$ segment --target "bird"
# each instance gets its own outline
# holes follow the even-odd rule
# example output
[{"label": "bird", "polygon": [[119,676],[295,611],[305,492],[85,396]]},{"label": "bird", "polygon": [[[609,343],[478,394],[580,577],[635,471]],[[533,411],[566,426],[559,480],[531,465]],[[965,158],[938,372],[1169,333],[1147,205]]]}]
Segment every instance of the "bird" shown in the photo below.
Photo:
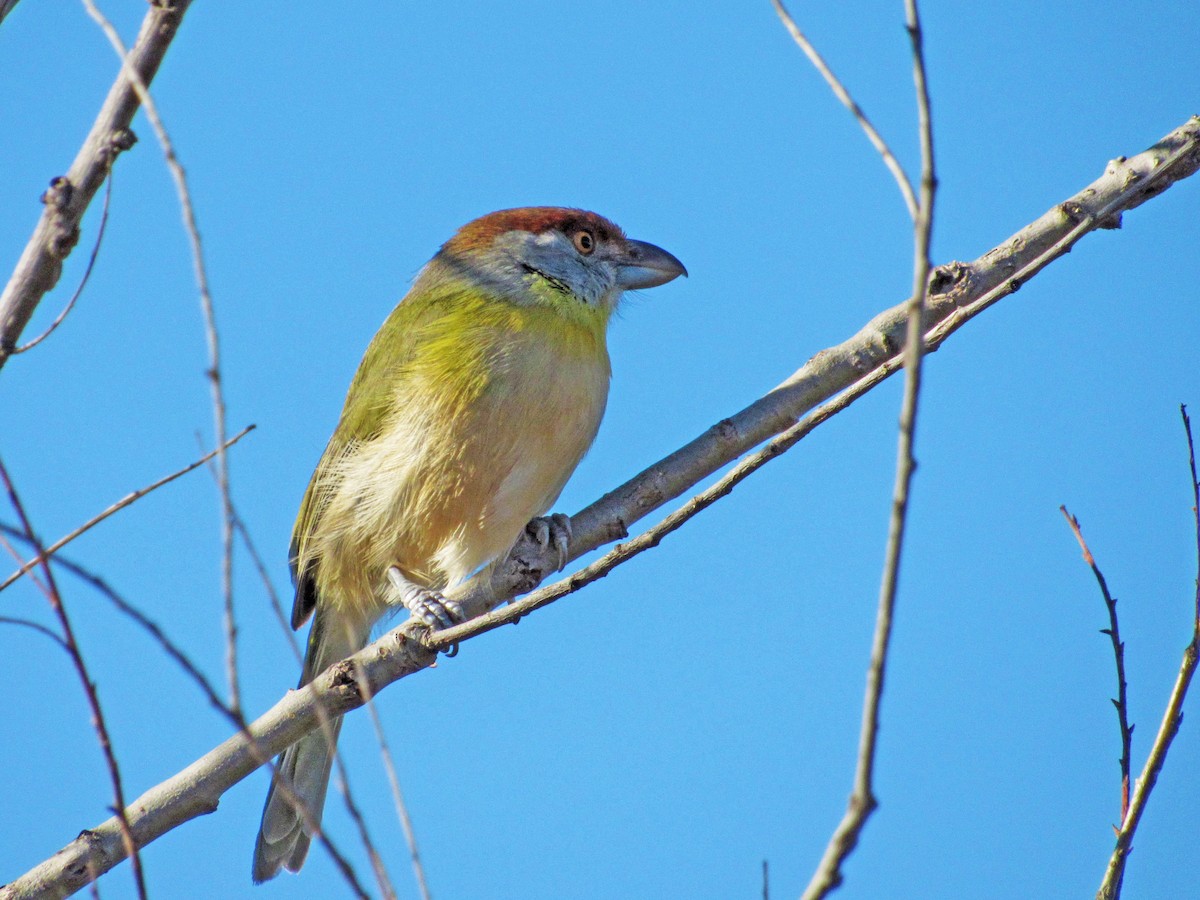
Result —
[{"label": "bird", "polygon": [[[442,594],[509,550],[525,530],[558,549],[560,569],[571,537],[566,516],[544,517],[595,438],[607,401],[611,373],[607,328],[624,292],[663,285],[688,272],[676,257],[656,245],[628,238],[615,223],[591,211],[559,207],[524,207],[491,212],[464,225],[433,255],[371,340],[348,390],[339,421],[311,477],[294,525],[289,556],[295,592],[291,623],[295,630],[312,618],[299,688],[367,644],[372,627],[390,611],[403,609],[431,628],[446,627],[462,619],[463,609]],[[340,720],[299,740],[279,756],[255,846],[252,875],[256,884],[302,867],[325,801]],[[291,792],[278,790],[279,779],[289,783]]]}]

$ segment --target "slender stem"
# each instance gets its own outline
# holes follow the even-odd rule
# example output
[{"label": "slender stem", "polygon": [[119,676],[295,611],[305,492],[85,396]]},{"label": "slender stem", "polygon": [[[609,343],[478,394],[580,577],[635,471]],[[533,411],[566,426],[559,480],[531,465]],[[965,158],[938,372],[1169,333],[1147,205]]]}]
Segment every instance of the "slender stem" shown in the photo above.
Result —
[{"label": "slender stem", "polygon": [[231,708],[241,709],[237,655],[237,630],[234,612],[232,567],[234,530],[228,459],[225,452],[226,436],[226,408],[222,385],[219,339],[201,240],[186,175],[146,83],[138,72],[125,45],[111,23],[91,0],[81,0],[89,14],[103,30],[121,61],[124,72],[140,101],[162,147],[165,159],[176,185],[192,255],[194,272],[198,287],[209,355],[208,377],[210,382],[217,453],[218,482],[222,524],[222,587],[226,641],[227,672]]},{"label": "slender stem", "polygon": [[[126,853],[130,858],[138,897],[143,900],[147,897],[145,879],[138,847],[131,832],[119,767],[96,687],[92,679],[77,641],[51,566],[44,552],[5,465],[0,460],[0,478],[3,482],[9,501],[18,517],[25,538],[43,560],[41,564],[44,576],[44,593],[60,625],[63,642],[82,685],[92,718],[92,722],[108,771],[114,798],[114,813],[119,823],[122,840]],[[22,559],[6,541],[2,541],[20,565]],[[88,880],[93,881],[102,873],[91,871],[89,866]]]},{"label": "slender stem", "polygon": [[417,888],[422,900],[431,900],[431,897],[412,822],[400,785],[394,760],[377,708],[373,698],[366,703],[380,748],[381,756],[389,782],[394,804],[409,852]]},{"label": "slender stem", "polygon": [[[172,641],[156,622],[119,594],[99,575],[59,555],[47,556],[54,565],[62,567],[93,587],[120,612],[132,620],[152,637],[169,657],[194,681],[211,705],[235,726],[245,739],[251,754],[263,766],[267,766],[274,779],[275,767],[271,760],[271,754],[263,750],[252,734],[243,715],[223,701],[210,681],[180,647]],[[286,801],[299,811],[315,838],[328,852],[353,893],[360,898],[368,897],[347,859],[326,835],[318,829],[318,824],[292,790],[289,782],[283,779],[280,788]],[[0,532],[14,536],[37,548],[25,532],[0,524]]]},{"label": "slender stem", "polygon": [[837,98],[852,114],[863,130],[867,138],[881,156],[884,163],[895,179],[910,216],[915,222],[919,212],[917,198],[907,175],[887,144],[858,104],[830,68],[824,59],[803,33],[791,15],[780,0],[771,0],[776,12],[794,40],[826,82]]},{"label": "slender stem", "polygon": [[67,304],[49,326],[41,334],[11,351],[15,355],[29,351],[46,339],[58,328],[73,309],[89,280],[98,256],[107,225],[113,184],[113,174],[109,173],[106,186],[100,222],[95,242],[80,282]]},{"label": "slender stem", "polygon": [[906,377],[901,412],[891,516],[863,709],[859,746],[853,789],[845,814],[836,829],[803,896],[807,900],[825,897],[842,883],[842,866],[857,844],[864,825],[878,804],[874,791],[874,774],[881,705],[906,526],[911,482],[916,466],[913,452],[924,351],[924,314],[931,270],[930,250],[936,182],[931,115],[917,0],[905,0],[907,27],[912,47],[922,165],[919,208],[914,224],[913,292],[909,302],[904,360]]},{"label": "slender stem", "polygon": [[1068,512],[1065,506],[1059,506],[1081,548],[1085,562],[1091,569],[1100,589],[1108,611],[1110,627],[1101,631],[1109,636],[1113,647],[1118,684],[1118,696],[1113,702],[1118,716],[1122,753],[1119,761],[1121,776],[1120,821],[1125,821],[1129,807],[1131,768],[1131,741],[1134,728],[1128,721],[1127,685],[1125,672],[1124,645],[1120,638],[1116,599],[1111,595],[1107,583],[1094,558],[1082,534],[1078,520]]},{"label": "slender stem", "polygon": [[[4,590],[43,561],[103,521],[155,490],[187,474],[215,457],[221,451],[213,450],[181,469],[144,487],[133,491],[44,549],[45,557],[38,555],[31,559],[0,583],[0,591]],[[252,425],[245,428],[226,442],[225,447],[231,447],[256,427]]]}]

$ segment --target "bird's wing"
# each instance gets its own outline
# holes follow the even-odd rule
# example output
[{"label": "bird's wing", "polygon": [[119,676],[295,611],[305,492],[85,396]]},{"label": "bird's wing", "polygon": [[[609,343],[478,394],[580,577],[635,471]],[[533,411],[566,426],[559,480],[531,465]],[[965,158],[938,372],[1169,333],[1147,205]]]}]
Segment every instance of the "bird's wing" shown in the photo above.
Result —
[{"label": "bird's wing", "polygon": [[415,348],[414,335],[427,322],[438,315],[438,303],[412,302],[412,295],[394,309],[369,345],[348,391],[341,417],[308,484],[293,530],[289,556],[295,594],[291,621],[293,628],[299,628],[311,615],[317,604],[316,575],[320,562],[311,552],[311,539],[320,525],[322,515],[339,486],[337,474],[344,459],[378,436],[394,402],[395,382],[413,355]]}]

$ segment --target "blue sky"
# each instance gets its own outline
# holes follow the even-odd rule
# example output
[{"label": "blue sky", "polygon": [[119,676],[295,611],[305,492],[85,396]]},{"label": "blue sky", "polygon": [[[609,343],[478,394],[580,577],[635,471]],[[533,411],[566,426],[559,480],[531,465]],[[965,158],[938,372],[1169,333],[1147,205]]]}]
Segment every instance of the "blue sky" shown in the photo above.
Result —
[{"label": "blue sky", "polygon": [[[615,376],[605,425],[557,507],[572,513],[755,398],[908,292],[911,228],[890,176],[764,3],[398,4],[195,4],[153,88],[192,183],[221,333],[230,428],[259,427],[230,454],[236,503],[286,594],[286,546],[296,508],[366,342],[423,263],[459,225],[491,209],[536,203],[587,206],[679,256],[692,276],[630,300],[610,333]],[[917,444],[919,464],[883,713],[877,791],[881,804],[847,870],[842,897],[1079,897],[1095,892],[1111,849],[1119,795],[1113,669],[1103,604],[1057,507],[1076,513],[1120,603],[1139,770],[1186,644],[1197,559],[1178,403],[1200,404],[1195,350],[1200,186],[1193,178],[1126,216],[1122,231],[1099,233],[956,335],[928,363]],[[761,860],[770,860],[772,897],[796,896],[807,882],[849,793],[894,467],[899,382],[878,388],[651,553],[522,624],[465,644],[459,656],[390,689],[379,700],[436,898],[759,897]],[[1139,152],[1200,110],[1193,60],[1200,6],[1176,1],[1147,12],[1079,2],[987,4],[923,4],[940,177],[933,260],[973,259],[1097,177],[1110,157]],[[213,440],[203,330],[177,199],[149,125],[138,117],[139,145],[120,159],[102,256],[79,306],[52,339],[0,372],[0,450],[42,535],[54,539],[129,491],[188,463]],[[15,877],[109,815],[110,791],[76,677],[51,642],[26,630],[0,627],[6,730],[0,745],[0,883]],[[113,51],[80,6],[23,1],[0,27],[0,118],[6,137],[0,192],[0,263],[10,272],[36,221],[40,191],[69,165],[116,73]],[[208,475],[198,471],[93,530],[70,549],[161,624],[215,681],[223,679],[218,502]],[[173,774],[229,735],[229,728],[157,646],[86,587],[64,577],[65,596],[100,692],[131,797]],[[248,867],[267,777],[260,772],[223,796],[219,811],[176,830],[143,852],[152,896],[238,898],[342,896],[330,859],[316,849],[302,873],[252,888]],[[918,162],[902,4],[859,2],[792,10],[910,168]],[[1189,712],[1137,838],[1125,898],[1183,897],[1195,883],[1200,736]],[[297,670],[246,557],[236,558],[244,702],[258,714],[294,683]],[[356,715],[342,734],[355,788],[402,897],[416,896],[368,720]],[[45,300],[29,334],[48,323],[78,281],[99,220],[95,206],[58,290]],[[51,621],[44,598],[22,585],[0,597],[0,613]],[[332,799],[325,824],[364,876],[369,872],[343,809]],[[129,0],[104,7],[130,41],[146,6]],[[102,880],[104,897],[133,896],[127,865]]]}]

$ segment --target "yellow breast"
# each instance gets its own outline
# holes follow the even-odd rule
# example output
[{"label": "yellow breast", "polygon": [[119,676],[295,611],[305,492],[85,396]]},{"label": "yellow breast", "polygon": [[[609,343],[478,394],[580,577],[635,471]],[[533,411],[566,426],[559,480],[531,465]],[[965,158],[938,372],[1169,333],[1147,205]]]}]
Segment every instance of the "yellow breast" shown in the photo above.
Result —
[{"label": "yellow breast", "polygon": [[573,321],[546,307],[519,307],[507,303],[461,304],[423,326],[410,361],[396,372],[392,386],[394,409],[376,438],[352,447],[336,465],[337,488],[323,517],[318,584],[322,597],[336,590],[340,607],[357,608],[367,617],[377,616],[387,595],[385,570],[395,564],[413,581],[439,590],[460,581],[511,546],[528,520],[547,511],[595,437],[606,403],[610,372],[602,322]]}]

